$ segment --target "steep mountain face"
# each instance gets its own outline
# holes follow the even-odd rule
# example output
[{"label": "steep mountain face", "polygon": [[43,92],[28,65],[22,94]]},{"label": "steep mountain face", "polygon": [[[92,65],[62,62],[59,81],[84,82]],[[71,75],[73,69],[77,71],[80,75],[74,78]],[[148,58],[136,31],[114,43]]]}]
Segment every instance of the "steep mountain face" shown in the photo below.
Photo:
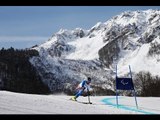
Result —
[{"label": "steep mountain face", "polygon": [[31,48],[38,50],[40,54],[40,57],[34,57],[30,60],[32,64],[36,67],[44,82],[48,84],[48,85],[52,91],[59,91],[74,90],[75,85],[83,79],[89,76],[93,79],[92,86],[95,87],[101,87],[108,90],[114,91],[114,83],[115,69],[115,65],[118,65],[118,75],[122,76],[123,75],[128,73],[128,65],[132,65],[131,66],[132,71],[136,73],[140,71],[150,71],[154,75],[159,75],[160,73],[159,69],[160,63],[160,11],[156,10],[148,10],[144,11],[128,11],[116,16],[109,20],[103,23],[99,22],[89,30],[84,30],[80,28],[76,28],[75,30],[61,30],[53,35],[49,40],[42,44],[38,46]]}]

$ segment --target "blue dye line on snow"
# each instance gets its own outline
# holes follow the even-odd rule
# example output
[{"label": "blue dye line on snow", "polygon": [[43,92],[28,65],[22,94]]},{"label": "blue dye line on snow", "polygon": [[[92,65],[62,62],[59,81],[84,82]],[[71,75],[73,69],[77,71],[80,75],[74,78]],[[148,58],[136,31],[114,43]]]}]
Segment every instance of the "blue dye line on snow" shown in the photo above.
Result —
[{"label": "blue dye line on snow", "polygon": [[[128,107],[124,105],[118,105],[118,108],[121,109],[132,111],[138,112],[146,114],[156,114],[154,113],[142,110],[135,108]],[[107,105],[110,105],[117,108],[117,104],[116,104],[111,101],[116,99],[114,98],[106,98],[101,101],[103,102]]]}]

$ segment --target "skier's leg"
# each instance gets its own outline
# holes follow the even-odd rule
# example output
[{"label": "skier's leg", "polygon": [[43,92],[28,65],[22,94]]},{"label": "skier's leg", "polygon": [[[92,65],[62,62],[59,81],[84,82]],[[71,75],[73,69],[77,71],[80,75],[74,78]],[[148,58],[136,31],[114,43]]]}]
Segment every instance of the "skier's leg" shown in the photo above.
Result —
[{"label": "skier's leg", "polygon": [[76,101],[76,97],[77,98],[82,94],[83,90],[78,90],[78,91],[75,96],[74,95],[71,99],[75,101]]},{"label": "skier's leg", "polygon": [[71,98],[72,100],[76,101],[77,98],[81,95],[85,88],[81,88],[83,89],[79,89],[76,94],[76,95]]},{"label": "skier's leg", "polygon": [[77,98],[82,94],[83,90],[81,90],[83,89],[79,90],[77,94],[75,96],[75,100]]}]

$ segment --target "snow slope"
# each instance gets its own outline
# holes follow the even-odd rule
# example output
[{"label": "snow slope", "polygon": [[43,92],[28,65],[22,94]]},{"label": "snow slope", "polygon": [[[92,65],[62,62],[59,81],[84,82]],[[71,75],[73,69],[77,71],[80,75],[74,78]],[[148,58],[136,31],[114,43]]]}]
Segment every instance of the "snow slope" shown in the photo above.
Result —
[{"label": "snow slope", "polygon": [[119,108],[116,107],[116,105],[115,96],[91,96],[90,99],[93,104],[84,104],[79,102],[88,102],[88,98],[86,97],[82,97],[82,96],[78,98],[78,102],[76,102],[68,100],[71,96],[67,96],[62,94],[60,95],[39,95],[27,94],[17,93],[5,91],[0,91],[0,114],[160,114],[160,98],[152,97],[137,97],[138,105],[139,109],[137,109],[135,104],[134,97],[128,97],[120,96],[119,99]]},{"label": "snow slope", "polygon": [[[121,60],[117,62],[118,68],[120,68],[119,71],[119,75],[121,75],[125,74],[124,71],[126,72],[129,71],[128,66],[129,64],[132,68],[132,71],[137,72],[137,73],[141,71],[149,71],[153,74],[151,75],[155,75],[155,76],[160,74],[159,68],[160,64],[156,59],[156,57],[148,57],[147,54],[149,50],[150,46],[150,43],[149,43],[142,45],[142,46],[134,51],[128,53],[128,55],[127,55],[123,58],[121,58]],[[160,39],[159,40],[160,42]]]}]

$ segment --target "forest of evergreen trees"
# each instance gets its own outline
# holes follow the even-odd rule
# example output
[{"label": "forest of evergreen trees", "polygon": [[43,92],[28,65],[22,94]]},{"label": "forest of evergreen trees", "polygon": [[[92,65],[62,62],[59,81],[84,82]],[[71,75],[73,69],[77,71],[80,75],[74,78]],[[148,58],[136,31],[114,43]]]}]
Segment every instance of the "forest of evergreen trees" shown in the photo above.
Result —
[{"label": "forest of evergreen trees", "polygon": [[49,94],[50,92],[48,86],[43,83],[35,68],[33,67],[29,61],[29,58],[33,56],[37,56],[39,55],[38,51],[34,50],[24,49],[15,49],[11,47],[12,48],[6,49],[2,48],[0,51],[0,89],[2,90],[6,90],[16,92],[26,93],[35,94]]}]

